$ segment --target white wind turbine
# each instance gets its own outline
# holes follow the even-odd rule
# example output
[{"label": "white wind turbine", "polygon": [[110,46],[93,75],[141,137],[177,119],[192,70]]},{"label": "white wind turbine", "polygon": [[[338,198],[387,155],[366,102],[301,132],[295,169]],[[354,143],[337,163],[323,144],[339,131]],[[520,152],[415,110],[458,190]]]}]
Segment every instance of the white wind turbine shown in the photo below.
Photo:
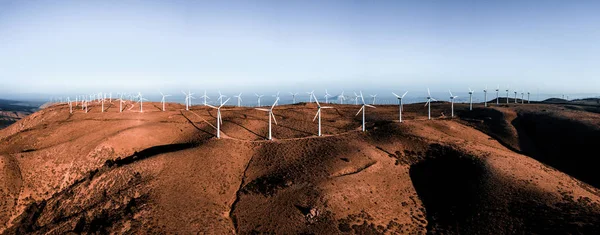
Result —
[{"label": "white wind turbine", "polygon": [[104,112],[104,107],[105,95],[104,97],[101,93],[100,98],[101,96],[101,105],[102,103],[101,109],[102,107],[101,112]]},{"label": "white wind turbine", "polygon": [[362,112],[362,130],[363,132],[366,131],[365,121],[365,117],[366,107],[376,108],[374,107],[376,106],[369,105],[365,103],[363,93],[362,95],[362,91],[360,91],[360,97],[362,101],[362,105],[361,107],[355,116],[356,116]]},{"label": "white wind turbine", "polygon": [[85,113],[88,113],[88,100],[85,100]]},{"label": "white wind turbine", "polygon": [[470,110],[472,110],[472,96],[474,92],[475,91],[470,89],[472,88],[469,88],[469,96]]},{"label": "white wind turbine", "polygon": [[313,119],[313,123],[318,116],[318,136],[321,136],[321,110],[322,108],[329,109],[327,108],[332,108],[334,107],[325,106],[321,107],[316,97],[314,97],[318,108],[317,112],[314,118]]},{"label": "white wind turbine", "polygon": [[450,96],[451,106],[451,117],[454,117],[454,108],[453,110],[454,103],[454,99],[457,98],[458,98],[458,96],[454,96],[449,89]]},{"label": "white wind turbine", "polygon": [[279,99],[280,92],[278,90],[276,94],[277,95],[273,95],[271,96],[277,99]]},{"label": "white wind turbine", "polygon": [[[329,94],[326,88],[325,90],[325,94],[324,99],[325,97],[325,103],[329,104],[327,103],[329,103],[328,100],[329,97],[331,97],[333,96]],[[316,101],[316,97],[314,97],[315,99]]]},{"label": "white wind turbine", "polygon": [[199,98],[203,98],[203,105],[206,106],[207,106],[207,99],[211,99],[207,96],[206,90],[204,91],[204,95]]},{"label": "white wind turbine", "polygon": [[309,103],[312,103],[313,93],[314,95],[314,90],[313,90],[309,92],[305,92],[309,95]]},{"label": "white wind turbine", "polygon": [[484,90],[483,89],[484,93],[484,107],[487,107],[487,84]]},{"label": "white wind turbine", "polygon": [[70,97],[67,97],[67,101],[69,105],[70,110],[70,114],[74,113],[73,112],[72,105],[72,101],[71,103]]},{"label": "white wind turbine", "polygon": [[161,101],[162,105],[162,110],[164,113],[165,109],[165,105],[166,101],[165,98],[170,96],[172,95],[166,95],[159,91],[159,93],[160,93],[162,97]]},{"label": "white wind turbine", "polygon": [[372,99],[372,105],[375,105],[375,102],[377,94],[373,95],[370,95],[370,96]]},{"label": "white wind turbine", "polygon": [[218,99],[217,99],[220,103],[221,106],[223,103],[223,98],[224,98],[228,97],[222,94],[220,93],[222,92],[218,91],[219,95]]},{"label": "white wind turbine", "polygon": [[238,95],[234,96],[234,98],[237,98],[237,106],[240,107],[241,107],[241,100],[242,102],[241,93],[242,95],[241,91]]},{"label": "white wind turbine", "polygon": [[140,108],[140,112],[143,112],[143,101],[145,100],[149,100],[144,98],[143,97],[141,93],[142,92],[138,92],[138,96],[137,97],[139,98]]},{"label": "white wind turbine", "polygon": [[524,104],[524,89],[521,93],[522,97],[521,100],[521,104]]},{"label": "white wind turbine", "polygon": [[272,121],[274,121],[277,126],[277,122],[273,113],[273,110],[274,108],[277,104],[279,100],[279,98],[276,98],[275,102],[273,104],[270,109],[258,108],[255,109],[268,112],[269,118],[269,127],[268,140],[272,140]]},{"label": "white wind turbine", "polygon": [[119,107],[119,111],[122,112],[123,110],[123,106],[122,108],[123,103],[127,103],[125,102],[127,101],[123,100],[122,95],[121,96],[118,100],[120,105]]},{"label": "white wind turbine", "polygon": [[261,106],[261,102],[259,101],[261,101],[261,97],[265,96],[261,94],[262,95],[257,94],[257,93],[254,94],[257,96],[257,100],[258,106],[259,108]]},{"label": "white wind turbine", "polygon": [[355,98],[354,96],[355,104],[356,105],[358,105],[358,99],[360,96],[354,92]]},{"label": "white wind turbine", "polygon": [[507,86],[506,91],[506,104],[509,104],[509,86]]},{"label": "white wind turbine", "polygon": [[530,102],[530,92],[529,91],[527,92],[528,96],[528,105]]},{"label": "white wind turbine", "polygon": [[426,104],[423,106],[428,106],[428,119],[431,120],[431,101],[438,101],[431,97],[431,96],[429,88],[427,89],[428,91],[427,101]]},{"label": "white wind turbine", "polygon": [[338,97],[340,104],[344,104],[344,102],[346,99],[346,97],[344,95],[344,91],[342,91],[340,95]]},{"label": "white wind turbine", "polygon": [[399,122],[402,122],[402,118],[403,102],[402,100],[408,92],[407,90],[402,96],[397,95],[393,91],[392,94],[397,97],[399,106]]},{"label": "white wind turbine", "polygon": [[292,96],[293,99],[292,104],[295,104],[296,102],[296,95],[299,93],[295,93],[289,92]]},{"label": "white wind turbine", "polygon": [[206,105],[212,108],[217,109],[217,116],[216,120],[217,132],[217,138],[220,139],[220,127],[222,124],[222,118],[220,109],[231,99],[229,97],[228,99],[221,103],[219,107],[217,107],[210,105]]},{"label": "white wind turbine", "polygon": [[181,92],[185,95],[186,111],[189,111],[189,109],[191,105],[191,99],[196,98],[192,96],[194,93],[191,93],[188,89],[188,93],[186,93],[183,91]]},{"label": "white wind turbine", "polygon": [[514,92],[515,95],[514,100],[515,104],[519,103],[517,101],[517,93],[519,92],[515,91]]},{"label": "white wind turbine", "polygon": [[499,105],[499,84],[495,90],[497,95],[496,104]]}]

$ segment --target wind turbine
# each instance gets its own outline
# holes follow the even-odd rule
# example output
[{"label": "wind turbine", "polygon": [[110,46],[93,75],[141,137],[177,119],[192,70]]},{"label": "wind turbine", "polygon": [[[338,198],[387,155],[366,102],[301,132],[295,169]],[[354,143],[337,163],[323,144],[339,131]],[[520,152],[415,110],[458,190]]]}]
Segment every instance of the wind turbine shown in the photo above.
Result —
[{"label": "wind turbine", "polygon": [[408,91],[407,91],[401,96],[400,96],[396,94],[393,91],[392,94],[397,97],[399,106],[399,122],[402,122],[402,114],[403,104],[402,99],[404,98]]},{"label": "wind turbine", "polygon": [[265,95],[260,95],[256,93],[255,94],[257,97],[258,107],[262,106],[261,105],[261,101],[260,103],[261,100],[261,96],[262,97]]},{"label": "wind turbine", "polygon": [[199,98],[203,98],[203,105],[206,106],[207,106],[207,99],[211,99],[207,96],[206,90],[204,91],[204,95]]},{"label": "wind turbine", "polygon": [[484,93],[484,107],[487,107],[487,84],[484,90],[483,89]]},{"label": "wind turbine", "polygon": [[506,104],[509,104],[509,86],[507,86],[506,91]]},{"label": "wind turbine", "polygon": [[296,95],[299,93],[295,93],[289,92],[292,96],[293,100],[292,104],[295,104],[296,102]]},{"label": "wind turbine", "polygon": [[342,92],[338,97],[338,98],[340,102],[340,104],[344,104],[344,102],[346,99],[346,97],[344,95],[344,91],[342,91]]},{"label": "wind turbine", "polygon": [[522,91],[521,94],[522,95],[521,104],[524,104],[524,91]]},{"label": "wind turbine", "polygon": [[313,91],[307,92],[306,92],[309,96],[309,103],[312,103],[313,93],[314,95],[314,89]]},{"label": "wind turbine", "polygon": [[431,97],[431,96],[429,88],[427,89],[428,91],[427,101],[426,104],[423,106],[428,106],[428,119],[431,120],[431,101],[438,101]]},{"label": "wind turbine", "polygon": [[474,92],[475,91],[470,89],[472,88],[469,88],[469,97],[470,95],[469,99],[470,105],[470,110],[472,110],[472,96]]},{"label": "wind turbine", "polygon": [[104,105],[105,97],[101,95],[100,94],[101,98],[101,102],[102,106],[101,112],[104,112]]},{"label": "wind turbine", "polygon": [[164,113],[165,109],[165,105],[166,101],[165,98],[170,96],[172,95],[166,95],[159,91],[159,92],[162,96],[161,102],[162,104],[162,110]]},{"label": "wind turbine", "polygon": [[241,92],[237,95],[233,97],[236,98],[237,98],[237,106],[240,107],[241,107],[241,100],[242,102],[241,95],[242,93]]},{"label": "wind turbine", "polygon": [[184,91],[181,92],[185,95],[186,99],[185,97],[186,107],[186,111],[189,111],[189,109],[191,105],[191,99],[196,97],[191,96],[194,94],[192,93],[188,90],[188,91],[187,95]]},{"label": "wind turbine", "polygon": [[362,112],[362,130],[363,132],[366,131],[365,121],[365,117],[366,107],[367,107],[375,108],[375,106],[369,105],[365,103],[364,98],[361,90],[360,93],[360,97],[363,103],[361,107],[355,116],[356,116]]},{"label": "wind turbine", "polygon": [[453,96],[453,95],[449,89],[450,96],[451,106],[451,117],[454,117],[454,108],[453,110],[454,100],[456,98],[458,98],[458,96]]},{"label": "wind turbine", "polygon": [[223,102],[223,98],[225,98],[228,96],[222,95],[220,91],[218,91],[219,95],[218,99],[217,99],[220,103],[222,106]]},{"label": "wind turbine", "polygon": [[373,95],[370,95],[371,98],[372,96],[372,105],[375,105],[375,101],[377,94]]},{"label": "wind turbine", "polygon": [[497,95],[496,104],[499,105],[499,84],[495,90]]},{"label": "wind turbine", "polygon": [[354,92],[355,98],[354,96],[355,104],[356,105],[358,105],[358,99],[360,96]]},{"label": "wind turbine", "polygon": [[149,100],[144,98],[143,97],[141,93],[142,92],[138,92],[139,101],[140,105],[140,112],[143,112],[143,101],[145,100]]},{"label": "wind turbine", "polygon": [[519,103],[517,101],[517,93],[519,92],[515,91],[514,90],[515,98],[514,97],[515,101],[514,99],[515,104]]},{"label": "wind turbine", "polygon": [[317,112],[314,118],[313,119],[313,123],[318,116],[318,136],[321,136],[321,109],[323,108],[327,109],[328,108],[332,108],[334,107],[325,106],[321,107],[316,97],[314,97],[318,108]]},{"label": "wind turbine", "polygon": [[229,97],[228,99],[221,103],[219,107],[217,107],[210,105],[206,105],[212,108],[217,109],[217,116],[216,120],[217,132],[217,138],[220,139],[220,126],[222,123],[222,118],[220,109],[231,99]]},{"label": "wind turbine", "polygon": [[122,108],[123,103],[127,102],[124,100],[123,101],[122,94],[121,96],[118,100],[120,104],[119,108],[120,106],[119,111],[122,112],[123,110],[123,106]]},{"label": "wind turbine", "polygon": [[528,96],[528,105],[530,102],[530,92],[529,91],[527,92]]},{"label": "wind turbine", "polygon": [[[327,91],[327,89],[325,89],[325,94],[324,99],[325,97],[325,103],[329,104],[327,103],[330,103],[328,101],[328,97],[332,97],[332,95],[330,95]],[[316,101],[316,97],[314,97],[315,99]]]},{"label": "wind turbine", "polygon": [[277,122],[273,113],[273,110],[274,108],[277,104],[279,100],[279,98],[276,98],[275,102],[273,104],[270,109],[258,108],[255,109],[268,112],[269,118],[269,129],[268,140],[272,140],[272,121],[274,121],[277,126]]},{"label": "wind turbine", "polygon": [[67,101],[69,105],[70,110],[70,114],[74,113],[73,112],[72,109],[72,102],[70,101],[70,97],[67,97]]},{"label": "wind turbine", "polygon": [[279,97],[280,92],[278,90],[276,94],[277,95],[272,95],[272,97],[274,97],[278,99]]}]

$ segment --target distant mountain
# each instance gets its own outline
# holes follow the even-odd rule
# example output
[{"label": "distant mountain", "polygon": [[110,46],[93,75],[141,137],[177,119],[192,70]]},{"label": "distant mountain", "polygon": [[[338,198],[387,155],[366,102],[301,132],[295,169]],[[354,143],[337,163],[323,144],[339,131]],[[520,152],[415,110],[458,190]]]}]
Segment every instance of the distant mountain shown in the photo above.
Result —
[{"label": "distant mountain", "polygon": [[0,99],[0,129],[4,128],[21,119],[35,112],[39,109],[41,102],[34,102],[22,101],[8,100]]}]

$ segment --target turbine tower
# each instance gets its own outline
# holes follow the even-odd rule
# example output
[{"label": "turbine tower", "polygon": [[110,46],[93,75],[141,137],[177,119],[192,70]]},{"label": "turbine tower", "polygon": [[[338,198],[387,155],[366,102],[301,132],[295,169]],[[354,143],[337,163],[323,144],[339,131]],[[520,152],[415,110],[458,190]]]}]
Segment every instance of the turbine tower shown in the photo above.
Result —
[{"label": "turbine tower", "polygon": [[275,102],[273,104],[270,109],[258,108],[256,108],[257,110],[264,111],[268,112],[269,118],[269,127],[268,140],[272,140],[272,121],[274,121],[277,126],[277,122],[273,113],[273,110],[274,108],[277,104],[279,100],[279,98],[276,98]]},{"label": "turbine tower", "polygon": [[241,93],[242,95],[241,91],[238,95],[234,96],[234,98],[237,98],[237,106],[240,107],[241,107],[241,100],[242,102]]},{"label": "turbine tower", "polygon": [[530,102],[530,92],[529,91],[527,92],[528,98],[528,105]]},{"label": "turbine tower", "polygon": [[329,109],[327,108],[332,108],[334,107],[324,106],[322,107],[316,98],[317,97],[314,97],[317,105],[318,109],[314,118],[313,119],[313,123],[318,116],[318,136],[321,136],[321,110],[322,108]]},{"label": "turbine tower", "polygon": [[438,101],[431,97],[431,96],[429,88],[427,89],[428,91],[427,101],[426,104],[423,106],[428,106],[428,119],[431,120],[431,101]]},{"label": "turbine tower", "polygon": [[475,91],[470,89],[472,88],[469,88],[469,96],[470,110],[472,110],[472,96],[474,92]]},{"label": "turbine tower", "polygon": [[217,116],[216,120],[217,134],[216,133],[217,139],[220,139],[220,127],[222,124],[221,108],[231,99],[229,97],[228,99],[221,103],[222,104],[218,107],[217,107],[210,105],[206,105],[212,108],[217,109]]},{"label": "turbine tower", "polygon": [[119,105],[120,109],[119,107],[120,114],[123,110],[123,106],[122,108],[123,103],[125,103],[125,102],[122,98],[122,94],[121,97],[118,99],[120,106]]},{"label": "turbine tower", "polygon": [[519,92],[515,91],[514,92],[515,95],[514,100],[515,104],[519,103],[517,101],[517,93]]},{"label": "turbine tower", "polygon": [[454,103],[454,99],[457,98],[458,98],[458,96],[454,96],[449,89],[450,96],[451,108],[451,117],[454,117],[454,107],[453,109]]},{"label": "turbine tower", "polygon": [[170,96],[172,95],[166,95],[159,91],[159,93],[160,93],[162,97],[161,101],[162,105],[162,110],[164,113],[165,109],[165,105],[166,101],[165,98]]},{"label": "turbine tower", "polygon": [[362,101],[362,105],[361,107],[355,116],[356,116],[362,112],[362,130],[363,132],[366,131],[365,121],[365,117],[366,107],[376,108],[374,107],[376,106],[369,105],[365,103],[363,93],[362,95],[362,91],[360,91],[360,97]]},{"label": "turbine tower", "polygon": [[403,104],[402,99],[404,98],[408,91],[407,91],[401,96],[400,96],[396,94],[393,91],[392,94],[397,97],[399,106],[399,122],[402,122],[402,114]]}]

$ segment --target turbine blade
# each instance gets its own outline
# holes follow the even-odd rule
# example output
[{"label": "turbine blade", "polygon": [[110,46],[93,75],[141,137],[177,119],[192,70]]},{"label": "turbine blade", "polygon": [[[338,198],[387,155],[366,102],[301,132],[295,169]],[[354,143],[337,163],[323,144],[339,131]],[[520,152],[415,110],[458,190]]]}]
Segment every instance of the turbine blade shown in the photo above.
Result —
[{"label": "turbine blade", "polygon": [[320,108],[320,103],[319,103],[317,98],[314,94],[314,92],[312,95],[315,101]]},{"label": "turbine blade", "polygon": [[215,109],[219,109],[218,108],[209,104],[205,105],[207,106]]},{"label": "turbine blade", "polygon": [[400,98],[400,96],[393,92],[391,93],[398,98]]},{"label": "turbine blade", "polygon": [[312,121],[314,122],[318,116],[320,112],[320,110],[319,108],[315,115]]},{"label": "turbine blade", "polygon": [[259,108],[254,108],[257,110],[269,112],[270,110],[269,109]]},{"label": "turbine blade", "polygon": [[274,122],[275,122],[276,125],[278,125],[277,121],[274,114],[273,113],[272,111],[271,113],[270,113],[272,117]]},{"label": "turbine blade", "polygon": [[365,104],[365,106],[372,108],[376,108],[376,107],[371,105]]},{"label": "turbine blade", "polygon": [[402,96],[401,98],[405,98],[404,97],[408,92],[407,90]]},{"label": "turbine blade", "polygon": [[363,105],[356,114],[355,116],[358,116],[356,115],[360,114],[360,112],[364,109],[364,105]]}]

